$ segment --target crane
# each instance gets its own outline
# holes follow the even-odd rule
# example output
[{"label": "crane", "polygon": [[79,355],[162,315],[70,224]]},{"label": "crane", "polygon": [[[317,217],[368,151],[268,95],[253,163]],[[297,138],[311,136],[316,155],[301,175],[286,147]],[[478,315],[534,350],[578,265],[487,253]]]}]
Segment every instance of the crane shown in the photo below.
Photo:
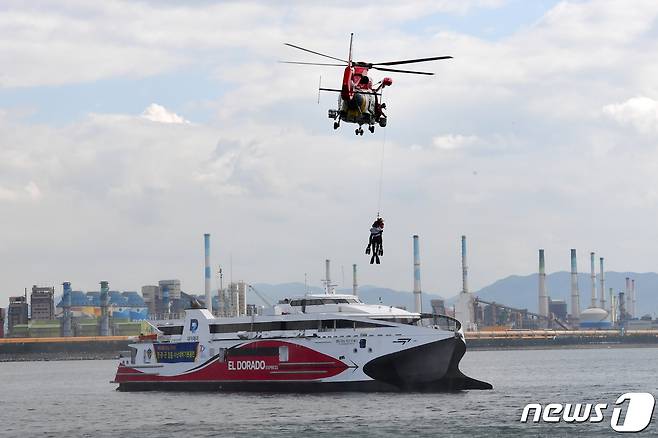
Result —
[{"label": "crane", "polygon": [[250,289],[265,303],[268,307],[272,307],[272,304],[265,298],[263,294],[262,294],[255,288],[250,284],[248,284],[249,289]]}]

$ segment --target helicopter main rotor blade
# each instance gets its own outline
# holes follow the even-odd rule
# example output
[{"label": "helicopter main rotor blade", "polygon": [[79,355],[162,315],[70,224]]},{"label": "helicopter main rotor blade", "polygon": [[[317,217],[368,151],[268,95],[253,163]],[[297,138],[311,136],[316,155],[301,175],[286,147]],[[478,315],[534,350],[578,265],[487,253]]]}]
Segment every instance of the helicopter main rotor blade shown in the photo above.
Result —
[{"label": "helicopter main rotor blade", "polygon": [[321,56],[339,61],[343,62],[347,65],[348,61],[341,59],[328,55],[317,52],[298,46],[288,43],[284,43],[284,45],[298,49],[304,51]]},{"label": "helicopter main rotor blade", "polygon": [[347,64],[324,63],[319,63],[303,62],[283,61],[277,61],[280,63],[293,64],[306,65],[327,66],[336,66],[345,67]]},{"label": "helicopter main rotor blade", "polygon": [[448,59],[452,59],[452,56],[440,56],[438,57],[434,57],[414,59],[405,60],[399,61],[395,61],[379,63],[373,63],[369,65],[375,66],[382,65],[386,66],[406,64],[423,62],[439,60]]},{"label": "helicopter main rotor blade", "polygon": [[430,72],[413,71],[397,69],[386,68],[373,66],[372,69],[374,69],[382,71],[386,71],[404,73],[414,74],[427,75],[434,75],[434,73]]}]

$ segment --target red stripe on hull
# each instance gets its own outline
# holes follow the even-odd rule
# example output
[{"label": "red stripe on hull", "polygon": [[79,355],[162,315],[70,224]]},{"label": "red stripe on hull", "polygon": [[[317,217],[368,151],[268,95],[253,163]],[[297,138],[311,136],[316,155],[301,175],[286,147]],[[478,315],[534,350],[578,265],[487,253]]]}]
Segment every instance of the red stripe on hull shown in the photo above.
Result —
[{"label": "red stripe on hull", "polygon": [[[164,364],[163,368],[151,368],[146,372],[130,367],[119,365],[115,379],[115,383],[134,382],[159,382],[234,381],[310,381],[335,376],[349,367],[344,363],[330,356],[300,345],[279,341],[267,340],[250,342],[226,350],[225,358],[216,357],[190,371],[171,376],[160,375],[158,371],[172,365]],[[288,360],[281,361],[278,351],[279,347],[288,347]]]}]

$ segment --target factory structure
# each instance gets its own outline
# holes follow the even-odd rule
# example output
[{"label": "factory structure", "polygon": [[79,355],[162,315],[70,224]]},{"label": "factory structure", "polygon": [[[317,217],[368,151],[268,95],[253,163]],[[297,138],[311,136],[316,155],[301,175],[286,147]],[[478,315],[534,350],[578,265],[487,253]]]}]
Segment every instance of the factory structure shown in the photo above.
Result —
[{"label": "factory structure", "polygon": [[0,337],[61,337],[84,336],[108,336],[114,334],[120,335],[134,332],[138,333],[141,326],[140,322],[148,317],[147,311],[141,296],[135,291],[109,291],[109,282],[103,281],[100,285],[100,291],[85,292],[72,290],[70,281],[62,283],[62,295],[56,298],[56,289],[52,286],[32,286],[31,291],[25,290],[23,295],[10,297],[7,309],[0,309]]},{"label": "factory structure", "polygon": [[[520,309],[470,296],[468,291],[465,236],[462,236],[462,289],[455,304],[455,317],[461,321],[466,330],[547,329],[568,330],[657,329],[658,325],[638,315],[635,283],[635,279],[626,276],[625,288],[615,293],[612,288],[606,289],[606,282],[603,256],[598,259],[598,275],[596,271],[596,254],[590,251],[590,300],[582,299],[578,282],[577,249],[570,249],[570,276],[569,303],[561,299],[552,299],[547,289],[546,278],[546,262],[544,249],[538,250],[538,282],[537,293],[538,313],[531,312],[527,309]],[[587,303],[587,307],[583,309],[581,303]]]},{"label": "factory structure", "polygon": [[[271,305],[261,293],[245,281],[230,281],[224,286],[222,267],[218,272],[218,287],[211,289],[210,234],[204,234],[204,293],[200,295],[186,294],[181,287],[181,281],[177,279],[166,279],[141,287],[141,292],[111,290],[109,281],[99,281],[99,291],[74,291],[70,282],[63,282],[61,295],[56,296],[56,287],[34,285],[28,293],[27,287],[22,295],[10,297],[8,307],[0,310],[0,337],[26,338],[31,337],[56,337],[136,335],[151,331],[145,320],[165,320],[182,318],[185,309],[197,304],[205,305],[216,317],[232,317],[262,313],[262,307],[247,303],[248,292],[254,292],[266,305]],[[626,276],[624,289],[616,291],[606,285],[606,275],[603,256],[597,259],[594,251],[589,254],[589,277],[590,297],[586,300],[579,289],[576,248],[570,250],[570,275],[568,300],[552,298],[547,287],[546,256],[544,249],[538,249],[537,312],[483,299],[470,292],[466,236],[461,236],[461,289],[454,300],[431,299],[431,309],[424,310],[433,314],[453,316],[460,321],[465,332],[480,332],[512,330],[557,330],[561,331],[658,329],[657,321],[639,317],[637,309],[636,280]],[[422,313],[421,270],[419,236],[415,234],[412,239],[414,312]],[[357,265],[353,264],[352,293],[358,296]],[[326,260],[326,286],[332,287],[329,275],[329,260]]]}]

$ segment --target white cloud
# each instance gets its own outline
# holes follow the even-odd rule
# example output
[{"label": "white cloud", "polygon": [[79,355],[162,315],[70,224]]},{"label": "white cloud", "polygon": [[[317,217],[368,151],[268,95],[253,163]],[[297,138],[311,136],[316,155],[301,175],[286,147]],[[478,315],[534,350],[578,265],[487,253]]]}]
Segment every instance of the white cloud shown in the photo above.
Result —
[{"label": "white cloud", "polygon": [[[658,215],[658,151],[648,147],[654,139],[601,118],[602,113],[623,124],[655,132],[655,100],[628,96],[657,96],[658,58],[646,55],[658,51],[656,2],[635,2],[633,8],[618,2],[564,2],[535,23],[494,42],[455,32],[410,28],[409,22],[430,15],[435,5],[448,13],[464,14],[462,2],[393,3],[383,7],[362,3],[350,6],[355,17],[379,13],[378,20],[365,20],[355,39],[356,57],[376,62],[446,53],[456,57],[451,61],[423,65],[438,75],[430,78],[392,74],[394,85],[385,92],[389,118],[385,151],[382,209],[387,220],[385,270],[365,265],[362,252],[370,219],[376,212],[383,130],[357,138],[346,125],[333,132],[325,108],[335,105],[335,95],[314,103],[319,72],[328,88],[340,82],[340,70],[274,65],[275,58],[314,60],[280,45],[284,40],[343,57],[352,23],[344,20],[344,4],[290,8],[264,3],[202,3],[200,7],[176,6],[166,2],[67,2],[63,10],[45,1],[39,11],[6,10],[0,17],[0,57],[13,60],[3,71],[0,84],[7,87],[73,83],[120,77],[124,80],[188,67],[213,72],[224,87],[210,106],[221,109],[220,117],[207,123],[187,123],[172,111],[158,106],[140,115],[95,113],[64,125],[37,124],[0,114],[0,216],[11,231],[0,236],[0,260],[30,260],[28,268],[14,270],[6,281],[12,291],[39,279],[73,275],[80,288],[93,287],[101,277],[117,280],[116,288],[132,288],[164,277],[179,276],[188,291],[202,290],[200,234],[213,233],[213,263],[226,264],[232,252],[236,278],[263,281],[316,280],[322,277],[322,259],[331,256],[337,266],[357,262],[364,282],[410,289],[410,235],[420,233],[424,260],[433,261],[422,277],[427,290],[450,295],[458,291],[458,236],[468,234],[471,244],[472,282],[476,288],[503,275],[534,271],[537,247],[558,253],[572,247],[593,248],[610,260],[611,269],[655,269],[647,265],[658,256],[646,242],[658,239],[652,219]],[[552,263],[554,270],[568,268],[567,256]]]},{"label": "white cloud", "polygon": [[469,135],[471,136],[466,136],[459,134],[450,134],[446,135],[438,136],[432,139],[432,144],[437,148],[443,150],[454,150],[463,148],[469,146],[473,144],[478,140],[477,136]]},{"label": "white cloud", "polygon": [[621,103],[615,104],[610,104],[603,107],[603,113],[620,123],[624,125],[630,125],[644,133],[649,133],[658,131],[658,101],[647,97],[642,96],[631,98]]},{"label": "white cloud", "polygon": [[154,122],[180,124],[189,122],[182,117],[173,112],[169,111],[164,107],[155,103],[152,103],[145,109],[141,116],[146,119]]},{"label": "white cloud", "polygon": [[7,201],[11,202],[20,201],[33,200],[35,201],[41,198],[42,194],[37,184],[33,181],[29,181],[24,187],[20,188],[11,189],[0,185],[0,202]]},{"label": "white cloud", "polygon": [[[387,30],[390,23],[416,19],[437,12],[461,14],[478,7],[492,8],[499,6],[500,1],[418,1],[414,3],[386,2],[355,4],[344,2],[302,8],[295,0],[289,3],[249,2],[212,2],[173,4],[169,2],[141,2],[118,0],[90,3],[84,0],[70,0],[63,4],[37,0],[38,6],[25,6],[23,2],[6,0],[8,4],[0,16],[0,59],[11,59],[12,63],[5,63],[0,78],[0,87],[17,87],[67,84],[122,76],[137,78],[173,71],[196,61],[195,56],[200,54],[212,63],[223,67],[226,61],[235,62],[235,51],[242,53],[236,64],[241,65],[241,57],[256,56],[260,61],[264,58],[272,62],[286,37],[303,35],[305,44],[345,51],[346,38],[354,28],[353,23],[344,19],[346,7],[353,16],[377,16],[378,20],[367,20],[359,25],[359,31],[365,34]],[[344,38],[338,38],[327,47],[327,35],[340,35]]]}]

